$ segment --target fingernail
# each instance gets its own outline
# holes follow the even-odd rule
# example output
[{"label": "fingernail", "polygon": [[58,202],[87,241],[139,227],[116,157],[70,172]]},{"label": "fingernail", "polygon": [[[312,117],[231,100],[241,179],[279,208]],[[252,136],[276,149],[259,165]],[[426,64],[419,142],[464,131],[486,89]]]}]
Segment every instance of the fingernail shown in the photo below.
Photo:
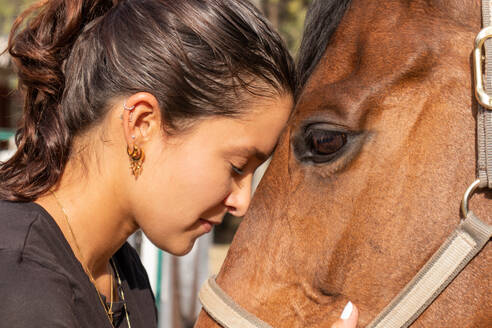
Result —
[{"label": "fingernail", "polygon": [[349,301],[346,305],[340,317],[341,319],[345,320],[349,319],[350,316],[353,310],[353,304]]}]

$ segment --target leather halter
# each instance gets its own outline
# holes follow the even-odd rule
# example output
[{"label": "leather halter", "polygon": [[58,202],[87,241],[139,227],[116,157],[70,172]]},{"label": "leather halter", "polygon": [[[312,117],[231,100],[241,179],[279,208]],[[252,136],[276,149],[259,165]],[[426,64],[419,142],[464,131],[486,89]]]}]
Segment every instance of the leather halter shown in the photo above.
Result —
[{"label": "leather halter", "polygon": [[[483,29],[478,34],[475,42],[474,57],[475,92],[478,103],[477,124],[477,180],[471,184],[464,194],[461,206],[463,220],[437,251],[417,274],[377,317],[366,328],[405,328],[411,325],[483,248],[489,241],[492,235],[492,226],[480,220],[468,208],[468,200],[478,188],[485,188],[492,189],[492,96],[492,62],[492,39],[492,4],[492,0],[482,0]],[[215,277],[211,277],[204,285],[199,293],[199,297],[205,310],[217,323],[226,328],[272,328],[270,326],[242,308],[229,297],[215,282]],[[482,49],[485,45],[486,84],[483,83],[482,62]]]}]

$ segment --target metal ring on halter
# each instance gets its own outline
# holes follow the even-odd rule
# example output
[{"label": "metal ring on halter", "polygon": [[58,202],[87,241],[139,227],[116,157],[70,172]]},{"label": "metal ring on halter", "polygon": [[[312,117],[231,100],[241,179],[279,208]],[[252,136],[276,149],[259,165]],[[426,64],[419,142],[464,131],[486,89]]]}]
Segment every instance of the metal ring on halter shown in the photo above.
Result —
[{"label": "metal ring on halter", "polygon": [[480,181],[481,180],[477,179],[471,184],[465,192],[461,203],[461,211],[463,215],[463,219],[466,219],[467,215],[468,215],[469,209],[468,203],[471,197],[474,193],[479,187]]},{"label": "metal ring on halter", "polygon": [[135,105],[131,106],[132,107],[127,107],[126,104],[126,100],[123,105],[124,109],[124,110],[131,111],[134,109],[135,109]]}]

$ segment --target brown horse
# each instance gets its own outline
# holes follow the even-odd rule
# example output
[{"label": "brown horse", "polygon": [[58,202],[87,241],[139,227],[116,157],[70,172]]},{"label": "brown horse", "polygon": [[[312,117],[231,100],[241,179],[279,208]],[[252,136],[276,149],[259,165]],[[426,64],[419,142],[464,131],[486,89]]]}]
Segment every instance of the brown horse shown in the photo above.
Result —
[{"label": "brown horse", "polygon": [[[480,0],[361,0],[343,1],[322,0],[315,2],[309,13],[299,62],[302,86],[294,116],[280,142],[278,149],[254,199],[249,213],[239,228],[216,282],[240,305],[274,327],[329,327],[349,299],[360,308],[360,327],[366,326],[413,277],[459,223],[459,203],[465,190],[475,177],[475,113],[477,108],[472,89],[471,54],[474,38],[481,27]],[[412,326],[417,327],[492,327],[492,246],[490,242]],[[491,193],[481,192],[474,196],[470,206],[477,215],[490,224],[492,208]],[[196,327],[217,327],[206,313],[202,312]]]}]

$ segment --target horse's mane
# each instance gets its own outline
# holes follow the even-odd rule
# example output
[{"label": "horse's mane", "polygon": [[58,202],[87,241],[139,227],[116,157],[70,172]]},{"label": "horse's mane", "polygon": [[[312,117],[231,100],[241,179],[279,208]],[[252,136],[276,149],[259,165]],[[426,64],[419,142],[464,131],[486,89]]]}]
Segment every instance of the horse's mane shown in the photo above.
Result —
[{"label": "horse's mane", "polygon": [[303,87],[311,73],[319,62],[324,53],[333,33],[338,25],[350,3],[350,0],[314,0],[308,11],[306,18],[303,37],[300,48],[297,63],[298,71],[299,91]]}]

